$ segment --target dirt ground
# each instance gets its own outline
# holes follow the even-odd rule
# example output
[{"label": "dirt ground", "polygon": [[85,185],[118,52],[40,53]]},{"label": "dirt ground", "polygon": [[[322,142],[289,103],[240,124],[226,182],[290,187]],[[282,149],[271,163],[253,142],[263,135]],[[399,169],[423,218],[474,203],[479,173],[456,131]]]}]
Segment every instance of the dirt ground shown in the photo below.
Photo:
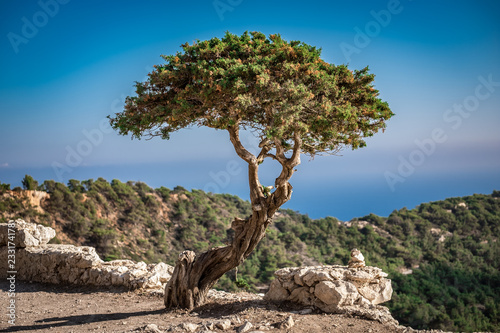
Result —
[{"label": "dirt ground", "polygon": [[[230,294],[230,297],[212,296],[207,304],[195,309],[191,313],[181,310],[165,311],[162,295],[148,294],[120,289],[107,289],[84,286],[54,285],[16,281],[16,319],[14,327],[8,323],[7,310],[9,299],[7,281],[0,281],[0,332],[142,332],[235,332],[247,321],[253,325],[249,332],[372,332],[406,332],[414,330],[385,326],[377,322],[341,315],[320,313],[314,310],[299,308],[291,304],[277,304],[264,301],[259,295],[247,293]],[[293,326],[289,328],[279,325],[292,316]],[[220,325],[223,320],[230,321],[232,326],[223,330]]]}]

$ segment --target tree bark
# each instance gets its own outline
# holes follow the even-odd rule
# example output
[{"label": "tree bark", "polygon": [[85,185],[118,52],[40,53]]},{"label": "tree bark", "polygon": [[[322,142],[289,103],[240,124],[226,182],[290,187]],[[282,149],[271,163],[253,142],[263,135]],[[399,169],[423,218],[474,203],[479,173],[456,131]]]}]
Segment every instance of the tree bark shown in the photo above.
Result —
[{"label": "tree bark", "polygon": [[265,235],[265,231],[271,220],[265,210],[256,211],[246,220],[236,218],[232,223],[231,228],[236,232],[230,245],[222,247],[214,248],[197,256],[193,251],[185,251],[180,254],[172,276],[165,288],[165,293],[164,300],[166,308],[177,307],[191,309],[201,305],[205,302],[208,291],[217,281],[223,274],[239,265],[249,256],[256,246]]},{"label": "tree bark", "polygon": [[292,186],[288,182],[294,171],[294,167],[300,163],[300,140],[296,138],[292,158],[286,158],[283,149],[279,143],[276,144],[276,156],[272,156],[282,164],[282,172],[275,182],[276,190],[271,194],[265,197],[258,176],[258,166],[268,154],[270,148],[263,143],[261,153],[256,157],[245,149],[241,144],[239,137],[239,127],[235,126],[228,129],[231,141],[238,155],[248,163],[248,170],[250,193],[250,197],[253,213],[246,220],[235,218],[231,226],[234,231],[234,237],[229,245],[212,249],[197,256],[193,251],[184,251],[179,256],[172,276],[165,288],[164,304],[167,308],[178,307],[191,310],[195,307],[202,305],[205,301],[209,290],[223,274],[240,265],[251,253],[265,235],[267,226],[272,222],[272,217],[279,207],[290,199]]}]

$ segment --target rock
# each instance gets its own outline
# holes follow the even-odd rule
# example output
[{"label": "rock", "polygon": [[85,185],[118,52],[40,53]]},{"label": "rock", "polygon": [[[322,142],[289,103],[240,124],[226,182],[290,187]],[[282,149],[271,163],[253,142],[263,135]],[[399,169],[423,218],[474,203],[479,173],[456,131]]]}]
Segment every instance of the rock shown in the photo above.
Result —
[{"label": "rock", "polygon": [[355,303],[360,296],[355,286],[349,282],[345,281],[340,281],[323,281],[317,284],[315,288],[315,296],[323,302],[323,303],[337,307],[345,305],[351,305]]},{"label": "rock", "polygon": [[[390,322],[394,321],[387,309],[378,305],[391,299],[392,291],[391,280],[387,279],[387,274],[377,267],[364,266],[358,265],[354,268],[346,266],[333,265],[331,266],[291,267],[280,269],[275,272],[275,278],[265,296],[265,300],[276,301],[288,300],[302,305],[313,306],[329,313],[356,313],[363,314],[367,318],[374,318],[379,321]],[[362,259],[362,254],[353,251],[354,256],[358,261]],[[309,308],[308,313],[313,311]]]},{"label": "rock", "polygon": [[276,279],[271,282],[270,288],[268,292],[264,297],[265,300],[282,301],[287,300],[290,295],[290,294],[286,289],[281,286],[280,282]]},{"label": "rock", "polygon": [[375,276],[369,272],[365,270],[351,270],[345,274],[346,278],[354,282],[358,282],[360,284],[359,285],[367,283],[375,279]]},{"label": "rock", "polygon": [[303,278],[303,282],[308,286],[312,286],[321,281],[326,281],[331,280],[331,277],[329,273],[321,270],[312,270],[307,272]]},{"label": "rock", "polygon": [[[93,247],[56,244],[48,244],[46,243],[56,235],[54,229],[33,223],[27,223],[21,219],[7,223],[0,224],[0,278],[5,278],[10,270],[17,270],[16,279],[54,284],[65,283],[84,285],[114,286],[121,286],[131,289],[153,289],[162,291],[173,273],[174,267],[161,263],[148,265],[143,262],[135,262],[131,260],[116,260],[108,262],[101,260]],[[16,248],[15,252],[16,260],[15,269],[8,268],[9,242],[14,242]],[[8,231],[15,230],[14,234]]]},{"label": "rock", "polygon": [[183,323],[179,326],[186,331],[194,333],[198,329],[199,325],[192,323]]},{"label": "rock", "polygon": [[57,255],[59,253],[65,259],[65,263],[72,267],[83,268],[89,268],[104,263],[99,257],[95,250],[95,248],[86,246],[81,247],[77,247],[70,245],[55,245],[51,246],[47,245],[46,249]]},{"label": "rock", "polygon": [[214,323],[212,322],[208,322],[210,323],[205,323],[202,327],[200,333],[205,332],[211,332],[215,330],[216,328]]},{"label": "rock", "polygon": [[357,268],[364,267],[365,265],[364,257],[363,254],[357,249],[355,248],[351,250],[351,257],[349,262],[348,265],[349,268]]},{"label": "rock", "polygon": [[276,327],[280,329],[289,329],[293,327],[294,325],[294,321],[291,315],[287,319],[277,324]]},{"label": "rock", "polygon": [[222,330],[226,330],[230,328],[231,326],[231,321],[227,319],[219,321],[215,325],[216,327]]},{"label": "rock", "polygon": [[245,333],[249,331],[253,326],[249,321],[245,321],[245,323],[239,327],[238,326],[237,332],[240,333]]},{"label": "rock", "polygon": [[[30,247],[16,250],[16,259],[17,279],[23,280],[52,283],[59,283],[63,282],[78,283],[84,275],[85,270],[92,266],[102,263],[102,261],[95,252],[95,249],[88,247],[76,247],[72,245],[61,245],[49,244],[37,247]],[[2,267],[3,261],[7,262],[7,252],[5,246],[0,249],[0,267]],[[0,277],[4,272],[0,268]]]},{"label": "rock", "polygon": [[377,305],[391,300],[392,295],[393,291],[391,281],[387,279],[384,279],[378,283],[374,284],[368,284],[358,287],[358,292],[364,297],[371,302],[371,304]]},{"label": "rock", "polygon": [[153,266],[151,270],[150,268],[150,272],[155,275],[159,275],[160,277],[160,282],[163,283],[167,283],[173,273],[174,269],[174,267],[170,265],[168,265],[162,262],[159,263]]},{"label": "rock", "polygon": [[48,243],[56,234],[54,229],[34,223],[28,223],[23,220],[19,219],[15,221],[10,219],[9,223],[0,223],[0,246],[7,246],[9,241],[9,237],[13,234],[8,234],[9,230],[15,230],[14,243],[16,248],[21,248],[44,245]]},{"label": "rock", "polygon": [[399,325],[398,321],[394,319],[390,313],[389,309],[387,307],[372,305],[364,307],[354,306],[348,306],[344,308],[342,312],[351,315],[353,315],[372,320],[377,321],[382,323],[382,324],[395,326]]},{"label": "rock", "polygon": [[158,327],[156,324],[148,324],[140,330],[141,332],[154,333],[162,333],[162,332]]},{"label": "rock", "polygon": [[304,276],[308,273],[308,269],[304,268],[303,269],[299,269],[298,271],[294,273],[294,281],[297,285],[304,286],[303,280],[302,280]]},{"label": "rock", "polygon": [[312,296],[309,291],[309,287],[299,287],[295,289],[294,289],[288,298],[288,300],[293,302],[298,303],[305,305],[310,305],[313,303]]},{"label": "rock", "polygon": [[235,326],[241,324],[242,322],[239,316],[234,316],[236,317],[231,318],[231,324]]},{"label": "rock", "polygon": [[[117,260],[109,262],[103,262],[92,247],[77,247],[72,245],[49,244],[40,246],[16,249],[16,265],[17,273],[16,277],[20,280],[57,284],[61,283],[80,284],[78,285],[122,286],[130,289],[145,288],[152,288],[163,289],[174,268],[163,263],[155,265],[147,265],[143,262],[137,263],[130,260]],[[0,247],[0,278],[6,278],[8,247]]]},{"label": "rock", "polygon": [[336,266],[329,270],[329,273],[332,279],[335,280],[340,280],[344,279],[345,274],[346,270],[345,271],[345,266]]}]

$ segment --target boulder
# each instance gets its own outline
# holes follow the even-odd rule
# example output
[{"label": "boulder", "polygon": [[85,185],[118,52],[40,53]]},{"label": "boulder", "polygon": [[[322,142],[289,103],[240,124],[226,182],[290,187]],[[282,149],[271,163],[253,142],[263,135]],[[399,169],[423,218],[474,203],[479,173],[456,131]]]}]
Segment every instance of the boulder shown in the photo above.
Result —
[{"label": "boulder", "polygon": [[297,303],[305,305],[311,305],[313,302],[313,298],[310,292],[310,288],[308,287],[298,287],[293,290],[287,300]]},{"label": "boulder", "polygon": [[347,281],[342,281],[339,280],[335,281],[323,281],[317,284],[315,287],[314,295],[325,304],[330,305],[337,307],[348,305],[353,305],[360,297],[359,293],[355,286],[351,283]]},{"label": "boulder", "polygon": [[[54,229],[34,223],[28,223],[23,220],[19,219],[15,221],[13,219],[7,223],[0,223],[0,246],[8,246],[9,242],[13,242],[16,248],[21,248],[44,245],[48,243],[56,234]],[[14,230],[15,234],[9,233],[9,230]]]},{"label": "boulder", "polygon": [[264,299],[269,300],[278,301],[282,301],[287,300],[290,295],[290,293],[286,290],[288,289],[283,288],[278,279],[274,279],[271,283],[270,289],[269,290],[264,297]]},{"label": "boulder", "polygon": [[306,273],[302,279],[304,283],[308,286],[312,286],[319,282],[324,281],[328,281],[332,278],[328,271],[320,270],[314,269],[316,270],[311,270]]},{"label": "boulder", "polygon": [[370,301],[370,303],[375,305],[380,304],[386,302],[390,300],[393,292],[391,281],[387,279],[383,279],[378,283],[366,284],[357,288],[358,292],[365,298]]}]

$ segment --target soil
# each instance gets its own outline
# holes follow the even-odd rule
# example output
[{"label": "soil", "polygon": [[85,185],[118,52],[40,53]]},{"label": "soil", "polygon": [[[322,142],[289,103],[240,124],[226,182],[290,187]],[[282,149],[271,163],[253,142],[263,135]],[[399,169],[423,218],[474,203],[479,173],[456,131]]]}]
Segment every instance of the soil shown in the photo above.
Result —
[{"label": "soil", "polygon": [[[254,326],[248,331],[279,332],[414,332],[403,327],[385,326],[378,322],[336,314],[324,314],[316,310],[300,308],[290,303],[273,303],[263,300],[260,295],[247,293],[230,294],[222,292],[211,293],[208,303],[189,312],[182,310],[165,310],[163,302],[163,296],[159,293],[148,293],[112,288],[98,288],[86,286],[54,285],[16,281],[16,318],[14,327],[8,323],[7,310],[9,285],[5,280],[0,282],[0,332],[170,332],[236,332],[247,320]],[[233,323],[225,331],[215,325],[223,320],[229,320]],[[291,316],[294,323],[291,328],[279,326]]]}]

